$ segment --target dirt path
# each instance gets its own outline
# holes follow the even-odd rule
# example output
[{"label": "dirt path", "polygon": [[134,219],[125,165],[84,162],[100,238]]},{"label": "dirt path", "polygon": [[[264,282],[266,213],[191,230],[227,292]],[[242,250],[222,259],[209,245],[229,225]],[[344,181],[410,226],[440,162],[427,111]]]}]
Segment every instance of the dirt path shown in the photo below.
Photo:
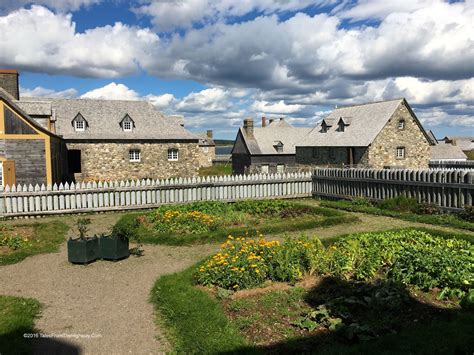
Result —
[{"label": "dirt path", "polygon": [[17,264],[0,267],[0,294],[32,297],[40,301],[44,306],[41,317],[35,323],[41,333],[74,336],[99,336],[95,338],[70,338],[62,336],[56,339],[42,340],[34,340],[35,353],[78,354],[153,354],[162,353],[167,350],[167,344],[154,323],[153,309],[148,299],[155,280],[161,275],[181,270],[214,251],[217,247],[208,245],[188,247],[145,246],[145,256],[139,258],[133,257],[116,263],[103,261],[96,262],[86,266],[72,265],[67,262],[67,254],[65,244],[59,253],[36,255]]}]

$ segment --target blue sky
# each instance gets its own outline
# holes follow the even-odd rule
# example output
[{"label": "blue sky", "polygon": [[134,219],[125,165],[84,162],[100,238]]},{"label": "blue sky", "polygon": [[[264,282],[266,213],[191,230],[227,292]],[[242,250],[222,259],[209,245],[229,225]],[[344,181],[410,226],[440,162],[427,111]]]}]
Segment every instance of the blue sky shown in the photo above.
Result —
[{"label": "blue sky", "polygon": [[445,2],[437,0],[396,1],[364,0],[357,1],[257,0],[253,1],[211,0],[128,1],[120,0],[3,0],[0,4],[0,67],[19,69],[21,90],[23,96],[46,96],[149,100],[165,113],[184,115],[187,128],[195,132],[214,129],[218,138],[233,138],[243,118],[285,117],[297,126],[312,126],[334,107],[401,97],[406,97],[425,127],[433,130],[438,138],[447,135],[474,135],[474,6],[472,2]]}]

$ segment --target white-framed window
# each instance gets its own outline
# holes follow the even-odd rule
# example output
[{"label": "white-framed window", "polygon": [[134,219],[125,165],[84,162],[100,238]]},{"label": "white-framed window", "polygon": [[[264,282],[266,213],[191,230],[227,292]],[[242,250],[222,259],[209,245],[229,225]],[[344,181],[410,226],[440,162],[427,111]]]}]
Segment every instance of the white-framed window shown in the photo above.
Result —
[{"label": "white-framed window", "polygon": [[179,156],[179,152],[178,149],[172,148],[170,149],[168,149],[168,161],[178,161]]},{"label": "white-framed window", "polygon": [[397,159],[404,159],[406,155],[405,148],[406,147],[397,147],[396,154]]},{"label": "white-framed window", "polygon": [[78,119],[74,121],[75,132],[76,131],[85,131],[85,122],[84,120],[80,120]]},{"label": "white-framed window", "polygon": [[204,153],[208,153],[209,152],[209,148],[206,146],[202,148]]},{"label": "white-framed window", "polygon": [[140,162],[141,160],[141,151],[138,149],[130,149],[129,152],[129,161],[132,162]]},{"label": "white-framed window", "polygon": [[281,174],[285,172],[285,165],[283,164],[277,164],[277,173],[280,173]]},{"label": "white-framed window", "polygon": [[398,121],[398,129],[400,130],[404,130],[405,128],[405,120],[402,119]]},{"label": "white-framed window", "polygon": [[268,174],[269,172],[269,165],[265,164],[266,165],[262,165],[261,168],[261,173],[264,174]]},{"label": "white-framed window", "polygon": [[123,131],[132,131],[132,122],[130,121],[124,121],[123,124]]}]

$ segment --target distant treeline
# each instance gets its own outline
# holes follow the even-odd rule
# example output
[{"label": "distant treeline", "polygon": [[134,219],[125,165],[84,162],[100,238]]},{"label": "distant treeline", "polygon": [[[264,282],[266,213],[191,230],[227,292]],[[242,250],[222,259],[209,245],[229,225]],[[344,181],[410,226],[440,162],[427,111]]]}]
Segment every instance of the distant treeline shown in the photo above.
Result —
[{"label": "distant treeline", "polygon": [[215,144],[218,145],[232,145],[234,144],[234,140],[228,140],[218,139],[214,139]]}]

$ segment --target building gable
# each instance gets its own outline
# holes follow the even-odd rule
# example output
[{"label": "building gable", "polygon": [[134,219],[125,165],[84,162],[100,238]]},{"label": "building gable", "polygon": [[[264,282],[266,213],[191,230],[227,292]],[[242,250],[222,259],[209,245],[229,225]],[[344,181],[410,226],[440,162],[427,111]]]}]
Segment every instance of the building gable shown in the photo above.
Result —
[{"label": "building gable", "polygon": [[250,154],[249,150],[246,145],[244,138],[240,129],[239,129],[234,145],[232,149],[231,154],[244,154],[248,155]]},{"label": "building gable", "polygon": [[39,134],[33,128],[24,121],[4,104],[4,122],[5,134]]}]

